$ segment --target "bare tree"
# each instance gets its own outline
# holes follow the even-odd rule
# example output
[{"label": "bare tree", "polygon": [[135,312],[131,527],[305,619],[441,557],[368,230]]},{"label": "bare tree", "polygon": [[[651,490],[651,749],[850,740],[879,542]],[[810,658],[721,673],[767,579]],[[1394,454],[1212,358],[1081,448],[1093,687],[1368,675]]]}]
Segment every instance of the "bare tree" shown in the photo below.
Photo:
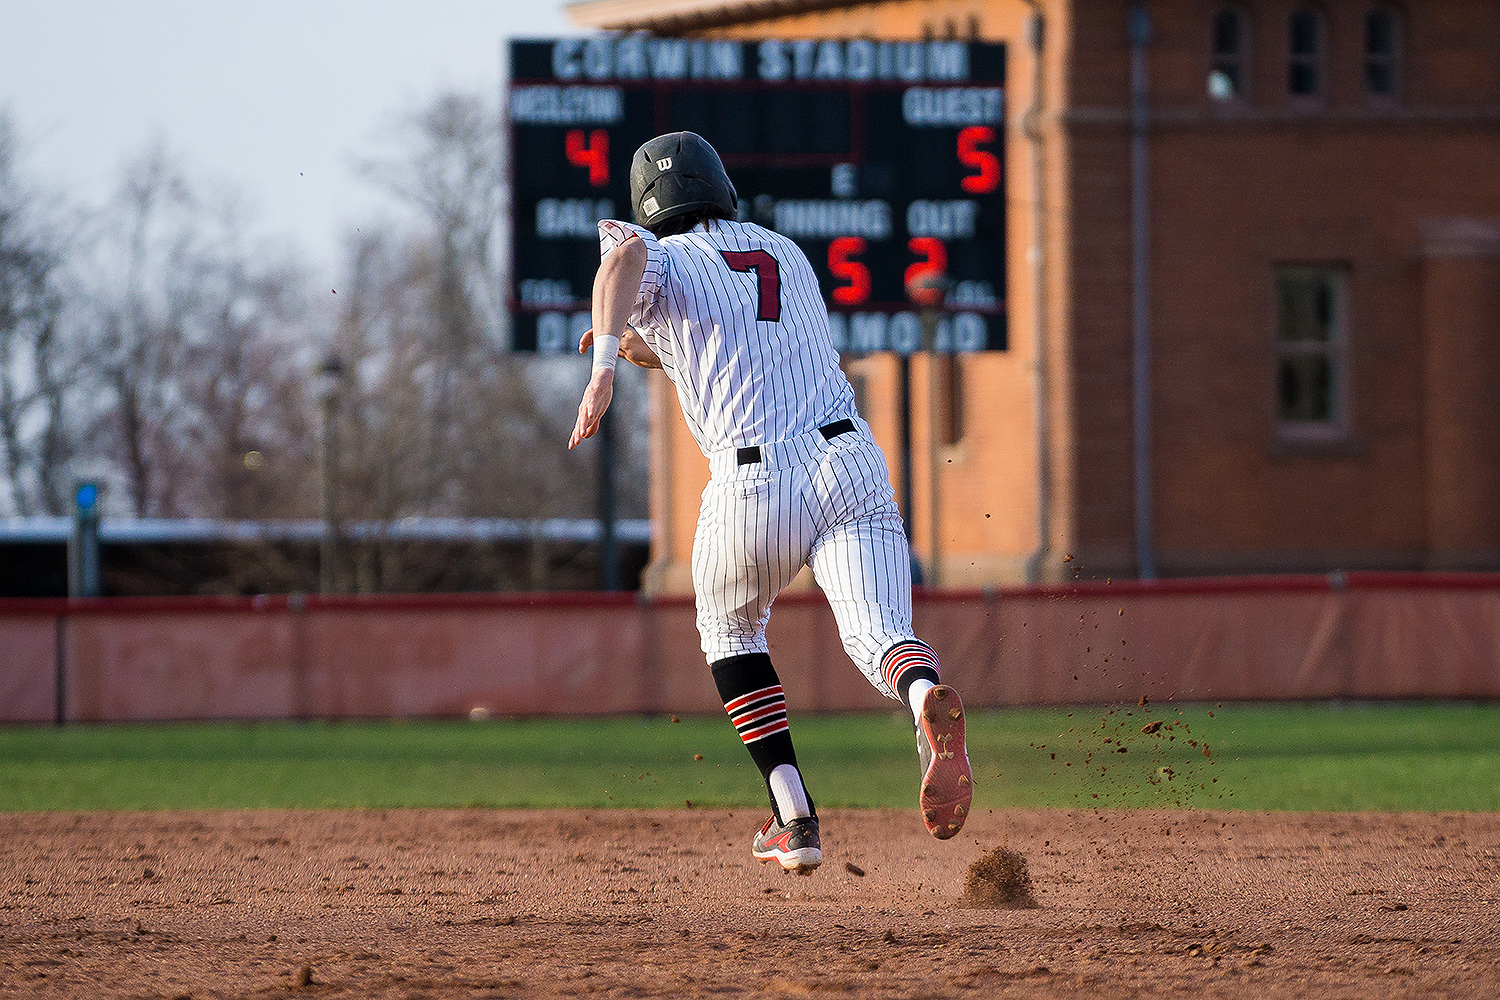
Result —
[{"label": "bare tree", "polygon": [[8,114],[0,112],[0,470],[15,514],[66,513],[68,475],[85,468],[119,486],[115,503],[137,516],[286,517],[314,510],[308,485],[311,450],[299,349],[307,337],[306,279],[285,255],[245,246],[243,214],[228,195],[208,212],[159,142],[128,166],[117,197],[76,234],[68,232],[59,203],[25,182],[17,171],[18,133]]},{"label": "bare tree", "polygon": [[[449,92],[403,118],[394,134],[395,150],[365,163],[364,171],[415,212],[420,227],[405,247],[408,264],[402,280],[420,288],[426,314],[405,327],[415,340],[410,351],[409,387],[429,399],[430,446],[423,454],[428,472],[414,479],[424,500],[443,511],[488,516],[587,516],[594,511],[593,464],[584,454],[569,454],[563,445],[576,413],[576,371],[586,376],[586,360],[544,359],[505,352],[499,335],[504,321],[497,243],[505,187],[498,113],[476,95]],[[645,509],[644,449],[628,449],[624,481],[634,491],[623,506],[632,511]],[[622,417],[629,421],[644,414],[644,399],[621,399]]]},{"label": "bare tree", "polygon": [[294,262],[270,247],[247,248],[241,209],[230,195],[205,220],[194,251],[184,262],[193,290],[185,320],[182,348],[183,370],[176,376],[183,407],[195,418],[185,426],[185,441],[197,463],[196,493],[190,505],[196,512],[217,517],[257,519],[295,516],[314,508],[309,488],[313,480],[312,430],[304,403],[306,342],[310,339],[306,276]]},{"label": "bare tree", "polygon": [[200,516],[255,519],[305,515],[315,508],[313,434],[304,400],[310,316],[306,277],[285,250],[247,244],[245,214],[233,192],[220,191],[210,198],[189,182],[161,142],[154,144],[127,166],[117,196],[97,215],[88,274],[86,372],[94,387],[91,452],[114,469],[126,509],[136,517]]},{"label": "bare tree", "polygon": [[[477,95],[449,92],[399,118],[378,155],[365,159],[361,170],[408,210],[400,221],[366,222],[348,244],[334,344],[350,375],[339,430],[344,458],[341,481],[346,515],[385,523],[411,515],[527,518],[589,515],[594,512],[593,462],[564,448],[576,407],[576,388],[555,392],[566,363],[510,353],[505,348],[497,237],[504,192],[498,113]],[[401,545],[365,544],[357,571],[360,589],[386,589],[419,580],[433,586],[442,573]],[[534,586],[536,579],[496,579],[495,585]],[[587,362],[575,359],[574,366],[586,376]],[[644,507],[644,465],[638,485]]]},{"label": "bare tree", "polygon": [[529,467],[515,453],[516,438],[539,421],[538,407],[523,365],[500,349],[502,314],[495,256],[502,188],[498,114],[476,95],[448,92],[401,118],[392,135],[395,148],[365,162],[363,171],[413,212],[417,223],[410,232],[384,239],[386,284],[398,295],[387,295],[383,314],[388,365],[382,397],[419,436],[405,452],[410,503],[430,513],[519,516],[537,510],[530,476],[516,474]]},{"label": "bare tree", "polygon": [[399,149],[362,162],[363,172],[417,212],[422,224],[422,237],[431,246],[434,258],[429,294],[438,332],[447,351],[459,354],[480,344],[487,336],[492,342],[500,321],[501,301],[495,275],[495,235],[499,220],[503,179],[499,151],[499,119],[477,94],[449,91],[401,117],[392,135]]},{"label": "bare tree", "polygon": [[17,163],[20,143],[18,131],[9,113],[0,107],[0,457],[13,508],[21,516],[64,513],[67,493],[64,479],[73,444],[64,401],[72,382],[61,328],[65,302],[63,286],[64,237],[45,197],[20,177]]},{"label": "bare tree", "polygon": [[[595,511],[594,457],[565,448],[587,359],[538,358],[506,351],[497,239],[504,192],[497,112],[473,94],[444,93],[402,118],[383,153],[364,163],[364,171],[409,211],[401,220],[366,224],[350,242],[337,297],[314,304],[307,278],[286,250],[250,242],[245,213],[231,193],[205,197],[203,183],[190,181],[161,140],[126,165],[116,196],[70,225],[62,200],[26,183],[19,173],[17,128],[0,108],[0,477],[14,514],[65,513],[69,476],[82,472],[105,479],[114,513],[145,517],[203,516],[236,519],[307,517],[317,508],[318,435],[308,379],[318,349],[337,349],[349,374],[341,413],[343,516],[387,524],[412,516],[544,518],[589,516]],[[361,590],[542,585],[493,545],[443,550],[385,538],[361,547],[356,572]],[[298,578],[305,568],[270,550],[245,553],[230,573],[193,589],[235,590]],[[638,517],[645,499],[644,434],[622,433],[622,515]],[[622,390],[615,403],[623,426],[639,422],[645,393]]]},{"label": "bare tree", "polygon": [[403,259],[385,270],[403,290],[401,315],[387,309],[394,375],[422,400],[421,417],[410,411],[405,416],[423,431],[419,465],[411,485],[434,512],[472,512],[469,476],[488,407],[487,392],[497,387],[507,396],[525,396],[524,384],[498,367],[499,305],[493,255],[501,186],[497,115],[478,96],[448,91],[400,119],[393,134],[397,150],[366,161],[362,170],[416,214],[414,231],[386,241],[387,248],[399,241]]},{"label": "bare tree", "polygon": [[194,294],[187,263],[191,253],[193,200],[186,181],[162,144],[158,142],[128,166],[115,198],[97,220],[90,271],[90,372],[99,389],[93,434],[93,447],[118,463],[127,508],[136,517],[179,515],[186,512],[183,502],[185,479],[194,471],[184,444],[186,418],[174,376],[183,369],[184,327]]}]

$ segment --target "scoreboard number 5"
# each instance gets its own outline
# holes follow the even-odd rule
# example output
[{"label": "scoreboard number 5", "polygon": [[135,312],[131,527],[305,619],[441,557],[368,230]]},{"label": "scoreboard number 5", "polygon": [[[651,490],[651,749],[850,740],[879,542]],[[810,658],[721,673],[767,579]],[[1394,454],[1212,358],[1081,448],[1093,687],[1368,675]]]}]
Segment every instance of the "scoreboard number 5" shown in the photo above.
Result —
[{"label": "scoreboard number 5", "polygon": [[961,164],[978,172],[965,175],[960,182],[964,191],[973,194],[993,193],[999,185],[1001,174],[1001,164],[996,154],[982,147],[994,142],[996,138],[995,129],[989,126],[969,126],[960,130],[957,139],[957,156]]},{"label": "scoreboard number 5", "polygon": [[608,154],[609,150],[608,133],[605,129],[596,129],[586,136],[583,129],[572,129],[567,132],[565,138],[565,151],[568,164],[588,170],[589,182],[592,187],[606,187],[609,181],[609,169]]},{"label": "scoreboard number 5", "polygon": [[833,288],[831,294],[835,302],[844,305],[859,305],[868,299],[871,287],[871,275],[865,263],[852,259],[865,252],[867,245],[865,238],[854,236],[843,236],[831,240],[828,249],[828,268],[831,275],[848,283]]}]

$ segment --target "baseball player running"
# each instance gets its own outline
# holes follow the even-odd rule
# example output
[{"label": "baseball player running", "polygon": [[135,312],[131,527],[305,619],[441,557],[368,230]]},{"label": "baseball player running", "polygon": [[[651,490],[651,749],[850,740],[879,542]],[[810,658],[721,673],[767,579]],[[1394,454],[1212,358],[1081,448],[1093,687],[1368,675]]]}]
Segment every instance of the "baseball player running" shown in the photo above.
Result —
[{"label": "baseball player running", "polygon": [[813,269],[794,242],[761,226],[736,221],[737,194],[714,148],[696,133],[678,132],[651,139],[635,152],[629,173],[635,224],[600,221],[601,261],[592,293],[592,328],[580,341],[580,352],[593,348],[593,369],[568,447],[594,435],[611,398],[616,357],[663,371],[674,384],[690,430],[709,462],[711,478],[703,494],[692,558],[698,625],[705,654],[727,713],[766,782],[773,814],[752,840],[753,857],[807,875],[822,862],[817,812],[797,764],[781,683],[767,651],[766,628],[773,601],[804,565],[810,565],[834,612],[846,653],[879,691],[909,706],[916,724],[922,817],[933,837],[949,839],[961,829],[973,798],[963,708],[956,690],[941,683],[937,655],[912,633],[910,553],[883,454],[859,415],[830,336],[828,316]]}]

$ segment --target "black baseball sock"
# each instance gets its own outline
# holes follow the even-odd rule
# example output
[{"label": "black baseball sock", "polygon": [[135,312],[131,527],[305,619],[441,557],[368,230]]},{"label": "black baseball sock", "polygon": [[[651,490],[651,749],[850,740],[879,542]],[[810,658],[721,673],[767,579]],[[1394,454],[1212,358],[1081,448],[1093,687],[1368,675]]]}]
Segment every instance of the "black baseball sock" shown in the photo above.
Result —
[{"label": "black baseball sock", "polygon": [[786,795],[778,797],[771,777],[778,767],[789,766],[793,773],[781,771],[777,784],[791,783],[791,796],[805,799],[809,815],[816,815],[811,798],[802,783],[788,724],[784,693],[769,656],[763,653],[737,655],[716,661],[711,666],[717,688],[731,721],[766,782],[768,794],[779,823],[789,818],[783,816]]}]

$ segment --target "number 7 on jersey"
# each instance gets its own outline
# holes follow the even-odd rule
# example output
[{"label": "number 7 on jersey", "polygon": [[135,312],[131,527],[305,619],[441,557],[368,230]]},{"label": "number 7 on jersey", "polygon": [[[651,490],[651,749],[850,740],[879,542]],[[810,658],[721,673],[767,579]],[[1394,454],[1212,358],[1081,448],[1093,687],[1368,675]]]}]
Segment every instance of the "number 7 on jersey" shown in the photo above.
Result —
[{"label": "number 7 on jersey", "polygon": [[779,322],[781,312],[779,266],[775,258],[762,248],[748,251],[720,251],[728,267],[733,271],[741,273],[754,273],[758,280],[758,303],[757,320]]}]

